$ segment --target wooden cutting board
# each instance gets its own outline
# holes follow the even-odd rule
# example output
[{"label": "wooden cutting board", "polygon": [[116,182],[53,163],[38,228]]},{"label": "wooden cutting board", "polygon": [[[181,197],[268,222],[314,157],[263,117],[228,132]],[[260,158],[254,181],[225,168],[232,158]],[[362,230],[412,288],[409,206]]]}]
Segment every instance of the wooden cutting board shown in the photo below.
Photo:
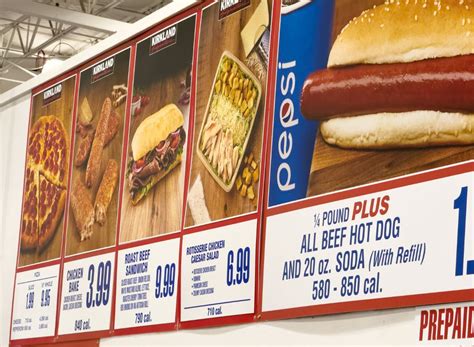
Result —
[{"label": "wooden cutting board", "polygon": [[[347,150],[328,145],[318,134],[313,154],[312,165],[308,189],[308,196],[327,193],[333,191],[379,181],[459,162],[474,158],[474,146],[448,147],[420,149],[390,150],[379,151],[363,150]],[[341,30],[353,17],[357,16],[364,10],[383,3],[383,0],[337,0],[333,36],[333,42]]]},{"label": "wooden cutting board", "polygon": [[[195,128],[191,175],[189,185],[190,190],[199,175],[203,185],[205,202],[208,209],[211,220],[217,220],[247,213],[256,210],[258,198],[258,184],[254,185],[256,198],[252,201],[241,196],[235,187],[228,193],[221,188],[201,162],[196,153],[198,139],[215,75],[222,54],[225,50],[229,51],[245,63],[246,56],[244,52],[240,33],[258,5],[260,1],[252,1],[249,8],[231,15],[223,20],[218,20],[218,5],[207,8],[203,12],[199,48],[196,107]],[[253,153],[256,161],[260,164],[264,118],[264,109],[266,94],[266,77],[261,81],[262,87],[262,94],[253,129],[247,146],[246,155]],[[185,226],[191,226],[195,224],[188,204],[187,206]],[[268,7],[271,8],[271,0]]]},{"label": "wooden cutting board", "polygon": [[[60,119],[66,130],[68,138],[66,139],[70,145],[72,122],[72,114],[74,98],[75,82],[75,78],[72,77],[63,82],[61,98],[43,107],[43,96],[42,92],[34,97],[33,96],[32,117],[30,124],[30,129],[38,119],[43,116],[53,115]],[[19,266],[23,266],[33,264],[58,258],[60,257],[64,225],[64,215],[57,227],[54,235],[50,242],[41,253],[20,251]]]},{"label": "wooden cutting board", "polygon": [[308,191],[308,196],[321,194],[387,179],[473,159],[474,155],[474,146],[456,146],[436,148],[377,151],[343,150],[326,144],[319,134],[315,147]]},{"label": "wooden cutting board", "polygon": [[[66,249],[66,255],[70,255],[107,247],[115,244],[117,222],[118,220],[118,193],[119,183],[117,183],[107,214],[105,225],[94,224],[94,230],[91,238],[81,242],[79,233],[75,224],[73,213],[71,207],[69,210]],[[82,76],[80,89],[79,92],[78,105],[81,105],[82,100],[87,97],[94,116],[92,123],[95,130],[100,116],[100,112],[104,101],[107,97],[111,98],[112,86],[122,84],[127,85],[128,78],[129,56],[129,50],[116,54],[114,73],[90,85],[90,76]],[[120,119],[120,124],[118,132],[112,140],[104,149],[102,156],[101,166],[99,179],[97,184],[90,189],[90,195],[93,203],[108,160],[115,159],[121,168],[121,163],[126,101],[118,107],[112,109]],[[78,180],[85,182],[85,174],[87,162],[81,167],[73,167],[71,187]],[[79,135],[76,133],[76,141]],[[74,155],[78,147],[76,145]]]},{"label": "wooden cutting board", "polygon": [[[184,181],[186,162],[185,154],[187,149],[187,140],[186,140],[181,163],[156,184],[152,191],[135,206],[132,206],[127,177],[124,181],[120,242],[126,242],[178,231],[181,227]],[[158,111],[169,103],[174,103],[183,111],[185,132],[188,136],[189,106],[183,106],[178,103],[183,90],[180,83],[186,79],[187,68],[184,68],[175,75],[155,83],[143,91],[143,95],[150,97],[150,103],[142,109],[140,114],[132,117],[131,121],[127,160],[131,159],[132,154],[130,145],[137,128],[144,119]]]}]

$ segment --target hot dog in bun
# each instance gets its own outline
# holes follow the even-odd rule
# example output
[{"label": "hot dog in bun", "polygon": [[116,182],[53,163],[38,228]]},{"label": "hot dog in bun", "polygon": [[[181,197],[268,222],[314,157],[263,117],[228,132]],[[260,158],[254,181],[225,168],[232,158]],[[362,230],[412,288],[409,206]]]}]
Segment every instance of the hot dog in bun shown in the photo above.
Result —
[{"label": "hot dog in bun", "polygon": [[155,184],[165,176],[181,162],[182,154],[186,136],[183,126],[184,122],[184,116],[175,104],[169,104],[154,114],[144,119],[138,127],[131,142],[132,157],[129,162],[128,175],[130,191],[132,202],[135,205],[148,194]]},{"label": "hot dog in bun", "polygon": [[306,118],[320,120],[322,137],[330,144],[345,148],[361,148],[374,149],[474,144],[474,0],[392,0],[364,12],[346,25],[337,38],[330,53],[327,69],[311,74],[305,83],[301,98],[301,111]]}]

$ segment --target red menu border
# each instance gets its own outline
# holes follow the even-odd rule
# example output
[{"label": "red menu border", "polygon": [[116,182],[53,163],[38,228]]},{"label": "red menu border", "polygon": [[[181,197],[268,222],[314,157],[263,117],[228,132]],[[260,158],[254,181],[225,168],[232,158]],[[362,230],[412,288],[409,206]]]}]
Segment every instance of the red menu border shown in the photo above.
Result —
[{"label": "red menu border", "polygon": [[[197,78],[199,44],[203,9],[220,0],[206,0],[181,12],[102,54],[93,58],[82,65],[33,89],[30,101],[30,111],[28,125],[30,130],[33,107],[33,97],[38,93],[66,79],[75,78],[72,118],[70,163],[72,164],[81,72],[102,60],[130,48],[127,101],[125,111],[124,135],[123,139],[118,211],[119,217],[121,212],[124,186],[124,180],[130,124],[137,46],[139,42],[172,25],[194,16],[196,20],[195,26],[188,141],[184,185],[184,191],[180,231],[168,234],[121,244],[119,238],[121,219],[117,221],[115,245],[92,251],[66,257],[66,246],[68,214],[65,208],[60,258],[19,268],[20,238],[18,240],[15,279],[15,286],[17,273],[34,270],[53,265],[59,265],[55,335],[50,337],[11,340],[12,331],[10,327],[10,344],[21,345],[75,341],[142,333],[173,331],[180,329],[193,329],[249,323],[261,320],[271,320],[349,312],[363,311],[457,302],[472,301],[474,297],[474,289],[374,299],[310,306],[263,312],[262,307],[266,226],[267,218],[274,215],[357,196],[434,180],[455,175],[474,171],[474,161],[454,165],[442,168],[306,199],[270,208],[267,203],[269,191],[268,186],[270,171],[271,150],[274,115],[274,108],[281,13],[281,0],[274,0],[271,13],[270,55],[267,77],[267,96],[265,102],[263,138],[261,161],[261,178],[259,186],[257,210],[247,214],[212,222],[208,224],[185,228],[185,217],[192,161],[195,130]],[[181,322],[182,249],[184,236],[256,219],[257,220],[255,263],[254,313]],[[180,239],[178,266],[178,275],[177,302],[174,322],[131,328],[115,329],[115,316],[118,268],[118,252],[122,250],[175,239]],[[110,323],[109,330],[59,335],[59,324],[61,316],[61,307],[63,272],[65,264],[73,261],[110,253],[114,253],[115,263],[114,268]],[[70,165],[66,206],[69,207],[72,175],[72,165]],[[10,323],[13,319],[15,292],[14,287]],[[22,190],[24,195],[25,179]],[[23,214],[23,201],[21,211]]]}]

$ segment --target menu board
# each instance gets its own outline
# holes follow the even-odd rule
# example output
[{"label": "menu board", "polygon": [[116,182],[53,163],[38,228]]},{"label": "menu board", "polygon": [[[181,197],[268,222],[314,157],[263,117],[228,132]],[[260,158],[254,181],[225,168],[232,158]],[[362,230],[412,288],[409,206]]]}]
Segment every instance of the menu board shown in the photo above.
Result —
[{"label": "menu board", "polygon": [[114,270],[115,254],[111,252],[101,255],[80,259],[75,261],[65,262],[63,269],[63,277],[59,324],[59,334],[64,335],[108,330],[110,327],[110,323],[112,300],[112,295],[114,288],[113,276]]},{"label": "menu board", "polygon": [[58,335],[63,335],[88,333],[109,330],[111,323],[111,309],[113,305],[115,262],[115,245],[119,204],[117,185],[121,178],[123,142],[126,114],[126,108],[131,48],[126,48],[111,55],[106,56],[81,71],[79,75],[78,108],[75,125],[75,135],[71,184],[71,192],[68,208],[68,223],[66,237],[65,258],[63,268],[61,302],[59,313]]},{"label": "menu board", "polygon": [[202,320],[218,320],[225,317],[247,314],[251,321],[255,312],[255,282],[257,277],[259,226],[263,188],[260,178],[262,172],[262,158],[266,117],[267,75],[269,59],[272,1],[261,1],[211,2],[202,8],[197,63],[197,84],[192,155],[181,258],[181,321],[184,326],[193,326],[203,324]]},{"label": "menu board", "polygon": [[[139,333],[165,331],[313,315],[467,301],[474,299],[474,257],[471,192],[473,188],[472,57],[472,22],[455,21],[468,15],[462,1],[444,9],[424,2],[258,0],[207,0],[159,24],[33,92],[30,117],[10,341],[23,344],[61,342]],[[452,50],[461,50],[457,57],[434,51],[424,42],[430,20],[452,21]],[[437,25],[430,29],[443,43],[445,25]]]},{"label": "menu board", "polygon": [[115,312],[115,329],[129,329],[146,326],[164,326],[168,324],[174,326],[176,319],[176,315],[179,269],[179,259],[180,241],[178,237],[169,240],[151,243],[144,246],[129,248],[119,251],[118,257],[117,288]]},{"label": "menu board", "polygon": [[56,311],[58,300],[60,272],[60,258],[64,240],[66,202],[69,189],[69,170],[71,158],[70,152],[72,133],[72,124],[76,83],[76,77],[73,75],[52,83],[44,89],[40,90],[33,95],[32,100],[28,133],[25,174],[20,229],[20,240],[13,303],[11,334],[11,340],[24,340],[54,336],[56,325]]},{"label": "menu board", "polygon": [[[265,215],[262,299],[262,319],[271,319],[472,300],[474,296],[474,239],[471,210],[473,142],[468,129],[452,120],[470,121],[472,109],[457,98],[473,88],[452,75],[449,88],[444,83],[429,84],[440,76],[433,69],[424,86],[434,87],[426,94],[412,83],[420,76],[422,65],[435,67],[459,60],[458,71],[461,75],[471,68],[461,62],[467,57],[447,58],[441,50],[428,54],[422,49],[428,44],[417,40],[417,30],[428,31],[435,25],[428,18],[457,21],[452,11],[461,14],[469,10],[460,2],[452,8],[438,8],[431,3],[366,0],[354,2],[335,1],[282,5],[274,110],[271,124],[273,131]],[[459,26],[452,35],[463,37],[466,29]],[[298,36],[308,36],[308,41],[301,45]],[[327,14],[334,10],[333,23]]]},{"label": "menu board", "polygon": [[143,38],[137,43],[133,90],[127,152],[126,176],[123,183],[121,225],[119,240],[121,246],[118,256],[118,265],[115,314],[115,328],[122,332],[167,330],[175,328],[177,319],[177,305],[180,265],[179,261],[180,247],[179,233],[182,228],[185,177],[188,166],[191,111],[191,92],[194,83],[192,73],[197,15],[193,14],[164,26]]}]

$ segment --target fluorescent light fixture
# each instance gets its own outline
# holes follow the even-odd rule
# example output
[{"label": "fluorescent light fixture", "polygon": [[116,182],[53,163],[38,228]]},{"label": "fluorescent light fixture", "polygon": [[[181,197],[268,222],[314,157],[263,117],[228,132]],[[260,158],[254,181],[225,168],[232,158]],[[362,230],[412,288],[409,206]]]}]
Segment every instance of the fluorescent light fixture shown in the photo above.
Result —
[{"label": "fluorescent light fixture", "polygon": [[43,67],[42,71],[51,71],[55,69],[63,63],[63,60],[62,60],[55,58],[48,58],[46,62]]}]

